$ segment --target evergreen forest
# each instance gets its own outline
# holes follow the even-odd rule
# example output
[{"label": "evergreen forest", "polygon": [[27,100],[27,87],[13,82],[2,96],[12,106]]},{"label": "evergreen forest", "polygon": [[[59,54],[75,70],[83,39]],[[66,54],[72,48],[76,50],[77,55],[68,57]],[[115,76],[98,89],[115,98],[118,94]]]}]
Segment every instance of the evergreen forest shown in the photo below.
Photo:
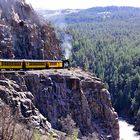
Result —
[{"label": "evergreen forest", "polygon": [[136,121],[140,120],[140,9],[136,8],[128,7],[108,7],[104,8],[99,7],[83,10],[78,13],[74,13],[66,16],[65,19],[68,25],[67,28],[67,33],[73,36],[72,43],[73,48],[72,51],[72,66],[76,67],[77,66],[96,74],[100,78],[103,80],[106,86],[110,92],[112,97],[112,101],[113,105],[120,116],[127,117],[132,121]]},{"label": "evergreen forest", "polygon": [[[112,97],[112,102],[115,109],[119,115],[128,119],[133,122],[137,121],[140,122],[140,8],[126,7],[96,7],[88,9],[82,10],[78,10],[77,8],[77,12],[66,13],[70,10],[69,9],[63,10],[62,14],[50,17],[51,22],[58,27],[66,27],[66,33],[72,36],[72,56],[71,61],[73,67],[80,67],[97,75],[97,77],[101,78],[110,92]],[[52,12],[48,10],[49,14]]]}]

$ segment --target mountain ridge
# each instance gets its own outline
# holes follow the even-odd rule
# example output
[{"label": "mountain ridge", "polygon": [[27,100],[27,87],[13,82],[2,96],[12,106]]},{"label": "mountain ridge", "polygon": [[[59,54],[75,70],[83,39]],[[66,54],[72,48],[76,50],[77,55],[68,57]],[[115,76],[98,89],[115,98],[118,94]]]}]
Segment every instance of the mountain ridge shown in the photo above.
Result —
[{"label": "mountain ridge", "polygon": [[[131,18],[134,18],[135,15],[140,15],[140,8],[130,7],[126,7],[120,6],[122,7],[114,6],[109,6],[107,7],[95,7],[87,9],[77,9],[77,12],[75,12],[75,9],[70,9],[71,13],[67,13],[67,9],[62,10],[58,10],[52,11],[54,10],[49,10],[49,16],[47,10],[37,10],[38,13],[42,15],[44,15],[44,17],[54,23],[58,21],[67,24],[72,24],[84,22],[83,23],[89,22],[87,23],[104,21],[105,19],[112,20],[116,18],[120,20],[123,19],[127,19],[127,21],[129,17],[127,13],[131,13]],[[102,13],[107,13],[106,12],[110,13],[110,16],[105,18],[104,16],[106,16],[106,15]],[[54,12],[58,12],[57,16],[55,16]],[[118,14],[123,17],[120,18],[118,17]],[[102,14],[103,15],[99,15],[101,12]],[[60,12],[63,11],[65,11],[64,12]],[[66,14],[65,12],[66,11]],[[59,14],[60,13],[62,14]]]}]

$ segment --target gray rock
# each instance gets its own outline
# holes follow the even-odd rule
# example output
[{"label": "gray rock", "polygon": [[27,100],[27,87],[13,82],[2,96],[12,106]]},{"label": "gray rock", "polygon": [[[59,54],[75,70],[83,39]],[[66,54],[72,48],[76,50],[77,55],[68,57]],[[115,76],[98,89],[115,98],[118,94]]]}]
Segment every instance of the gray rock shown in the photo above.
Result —
[{"label": "gray rock", "polygon": [[[29,121],[28,122],[37,127],[43,128],[49,131],[52,127],[59,130],[60,122],[60,118],[64,118],[71,114],[71,117],[74,121],[79,129],[81,135],[87,136],[95,132],[99,134],[99,136],[105,139],[109,139],[118,140],[119,138],[119,131],[118,116],[112,107],[111,101],[110,94],[104,87],[101,81],[91,78],[91,75],[78,69],[70,70],[57,70],[57,72],[52,70],[36,71],[31,71],[24,73],[24,76],[19,74],[13,73],[8,74],[4,74],[0,77],[6,76],[7,80],[0,80],[0,98],[12,107],[19,111],[20,116],[24,119]],[[23,87],[23,82],[26,87],[27,88]]]},{"label": "gray rock", "polygon": [[62,55],[58,40],[55,33],[53,28],[46,22],[48,21],[43,21],[37,14],[30,5],[26,4],[24,0],[0,0],[0,58],[4,58],[31,59],[54,59],[52,58],[60,59]]}]

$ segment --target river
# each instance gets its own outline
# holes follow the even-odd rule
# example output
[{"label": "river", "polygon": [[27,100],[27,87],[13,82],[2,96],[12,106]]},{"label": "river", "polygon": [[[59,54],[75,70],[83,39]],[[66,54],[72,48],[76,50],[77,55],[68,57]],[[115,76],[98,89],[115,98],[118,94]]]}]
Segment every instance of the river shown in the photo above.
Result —
[{"label": "river", "polygon": [[137,135],[137,132],[133,130],[134,126],[129,124],[125,121],[120,119],[119,121],[120,129],[120,140],[140,140],[140,135]]}]

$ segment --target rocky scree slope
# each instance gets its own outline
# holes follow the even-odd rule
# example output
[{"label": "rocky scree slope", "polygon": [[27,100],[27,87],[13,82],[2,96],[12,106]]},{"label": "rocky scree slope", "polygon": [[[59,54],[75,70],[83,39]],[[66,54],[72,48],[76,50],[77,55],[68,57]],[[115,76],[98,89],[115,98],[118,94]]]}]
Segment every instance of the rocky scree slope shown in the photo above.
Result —
[{"label": "rocky scree slope", "polygon": [[45,70],[39,71],[17,72],[1,72],[0,77],[0,99],[10,106],[15,110],[18,110],[20,116],[26,123],[31,124],[38,128],[43,129],[44,128],[47,132],[54,128],[61,131],[61,125],[59,121],[62,117],[66,118],[69,114],[76,124],[77,127],[79,128],[80,134],[85,136],[96,131],[101,139],[105,139],[119,140],[119,129],[118,118],[117,114],[112,107],[110,93],[104,88],[104,84],[97,78],[89,73],[83,71],[79,69],[74,69],[68,70],[64,70]]},{"label": "rocky scree slope", "polygon": [[4,58],[29,59],[54,59],[52,58],[60,59],[62,54],[61,55],[61,50],[59,44],[60,43],[56,36],[54,29],[45,21],[38,16],[35,12],[30,5],[26,4],[24,0],[0,0],[0,58]]}]

